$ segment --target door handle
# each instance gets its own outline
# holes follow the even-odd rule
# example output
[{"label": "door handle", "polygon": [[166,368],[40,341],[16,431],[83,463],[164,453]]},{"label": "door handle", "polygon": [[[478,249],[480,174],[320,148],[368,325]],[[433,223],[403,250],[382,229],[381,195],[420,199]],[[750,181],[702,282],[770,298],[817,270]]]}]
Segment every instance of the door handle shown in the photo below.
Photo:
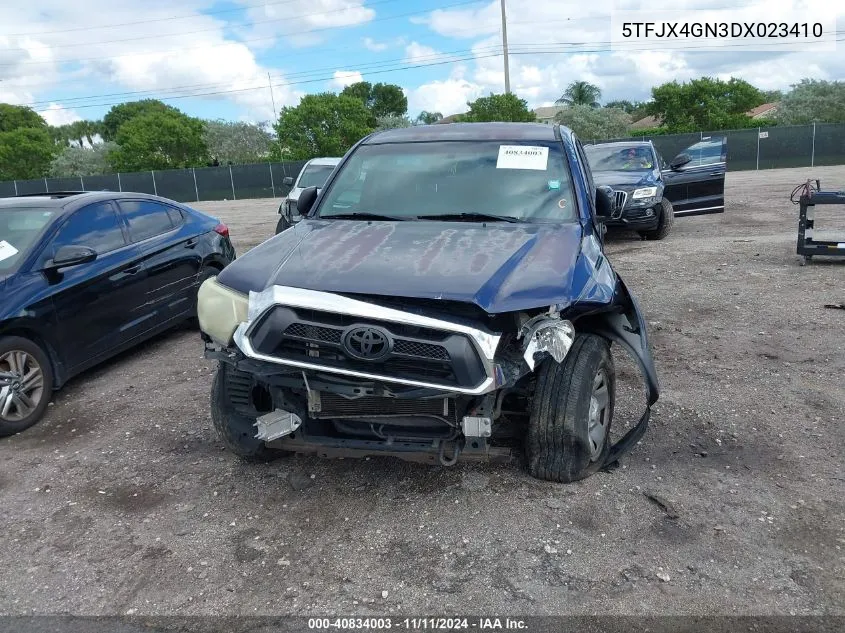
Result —
[{"label": "door handle", "polygon": [[129,276],[137,274],[141,269],[141,265],[135,265],[125,269],[123,272],[125,275]]},{"label": "door handle", "polygon": [[185,248],[192,248],[196,246],[198,242],[198,238],[191,238],[193,239],[189,239],[185,244]]},{"label": "door handle", "polygon": [[724,174],[726,172],[721,171],[715,171],[717,172],[712,172],[711,171],[710,176],[720,176]]}]

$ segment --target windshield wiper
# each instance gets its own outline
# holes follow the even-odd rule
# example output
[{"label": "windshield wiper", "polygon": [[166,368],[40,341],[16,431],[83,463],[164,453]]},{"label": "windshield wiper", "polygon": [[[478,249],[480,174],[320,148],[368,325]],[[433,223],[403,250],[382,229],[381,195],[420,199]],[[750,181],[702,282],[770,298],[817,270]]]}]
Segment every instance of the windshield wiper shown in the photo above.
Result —
[{"label": "windshield wiper", "polygon": [[417,219],[413,216],[396,216],[364,212],[349,212],[351,213],[332,214],[319,216],[320,218],[331,219],[351,219],[397,221]]},{"label": "windshield wiper", "polygon": [[503,216],[492,214],[472,212],[470,213],[465,212],[463,213],[454,213],[434,215],[429,215],[417,216],[421,220],[441,220],[472,221],[497,221],[513,223],[518,223],[523,221],[515,216]]}]

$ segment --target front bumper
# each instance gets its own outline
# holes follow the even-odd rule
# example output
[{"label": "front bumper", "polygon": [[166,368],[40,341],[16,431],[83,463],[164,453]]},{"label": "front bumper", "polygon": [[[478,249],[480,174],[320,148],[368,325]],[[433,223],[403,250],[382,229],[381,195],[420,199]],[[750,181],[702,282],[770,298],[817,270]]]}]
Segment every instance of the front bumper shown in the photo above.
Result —
[{"label": "front bumper", "polygon": [[661,208],[661,203],[656,203],[647,206],[637,207],[628,207],[623,210],[620,217],[612,219],[606,222],[607,227],[624,228],[635,230],[646,230],[658,228]]}]

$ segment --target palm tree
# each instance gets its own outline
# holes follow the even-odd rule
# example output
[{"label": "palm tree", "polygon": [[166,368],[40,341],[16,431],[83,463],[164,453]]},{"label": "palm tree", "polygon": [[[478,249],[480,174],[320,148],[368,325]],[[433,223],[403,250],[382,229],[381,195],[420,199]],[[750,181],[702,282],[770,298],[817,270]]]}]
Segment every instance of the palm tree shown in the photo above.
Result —
[{"label": "palm tree", "polygon": [[585,105],[596,108],[600,105],[598,101],[601,96],[601,91],[599,87],[584,81],[575,81],[569,85],[561,97],[554,103],[569,105]]}]

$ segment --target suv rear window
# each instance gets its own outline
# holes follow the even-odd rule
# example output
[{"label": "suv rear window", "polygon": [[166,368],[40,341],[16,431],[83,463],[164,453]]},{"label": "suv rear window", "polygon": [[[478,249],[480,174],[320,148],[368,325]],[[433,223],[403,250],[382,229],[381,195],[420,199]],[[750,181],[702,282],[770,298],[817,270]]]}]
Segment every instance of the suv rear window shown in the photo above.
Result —
[{"label": "suv rear window", "polygon": [[404,217],[468,213],[476,213],[515,217],[528,222],[550,222],[571,221],[577,217],[570,172],[560,144],[552,142],[449,141],[440,142],[403,143],[360,146],[344,165],[327,192],[318,212],[320,217],[359,212]]}]

